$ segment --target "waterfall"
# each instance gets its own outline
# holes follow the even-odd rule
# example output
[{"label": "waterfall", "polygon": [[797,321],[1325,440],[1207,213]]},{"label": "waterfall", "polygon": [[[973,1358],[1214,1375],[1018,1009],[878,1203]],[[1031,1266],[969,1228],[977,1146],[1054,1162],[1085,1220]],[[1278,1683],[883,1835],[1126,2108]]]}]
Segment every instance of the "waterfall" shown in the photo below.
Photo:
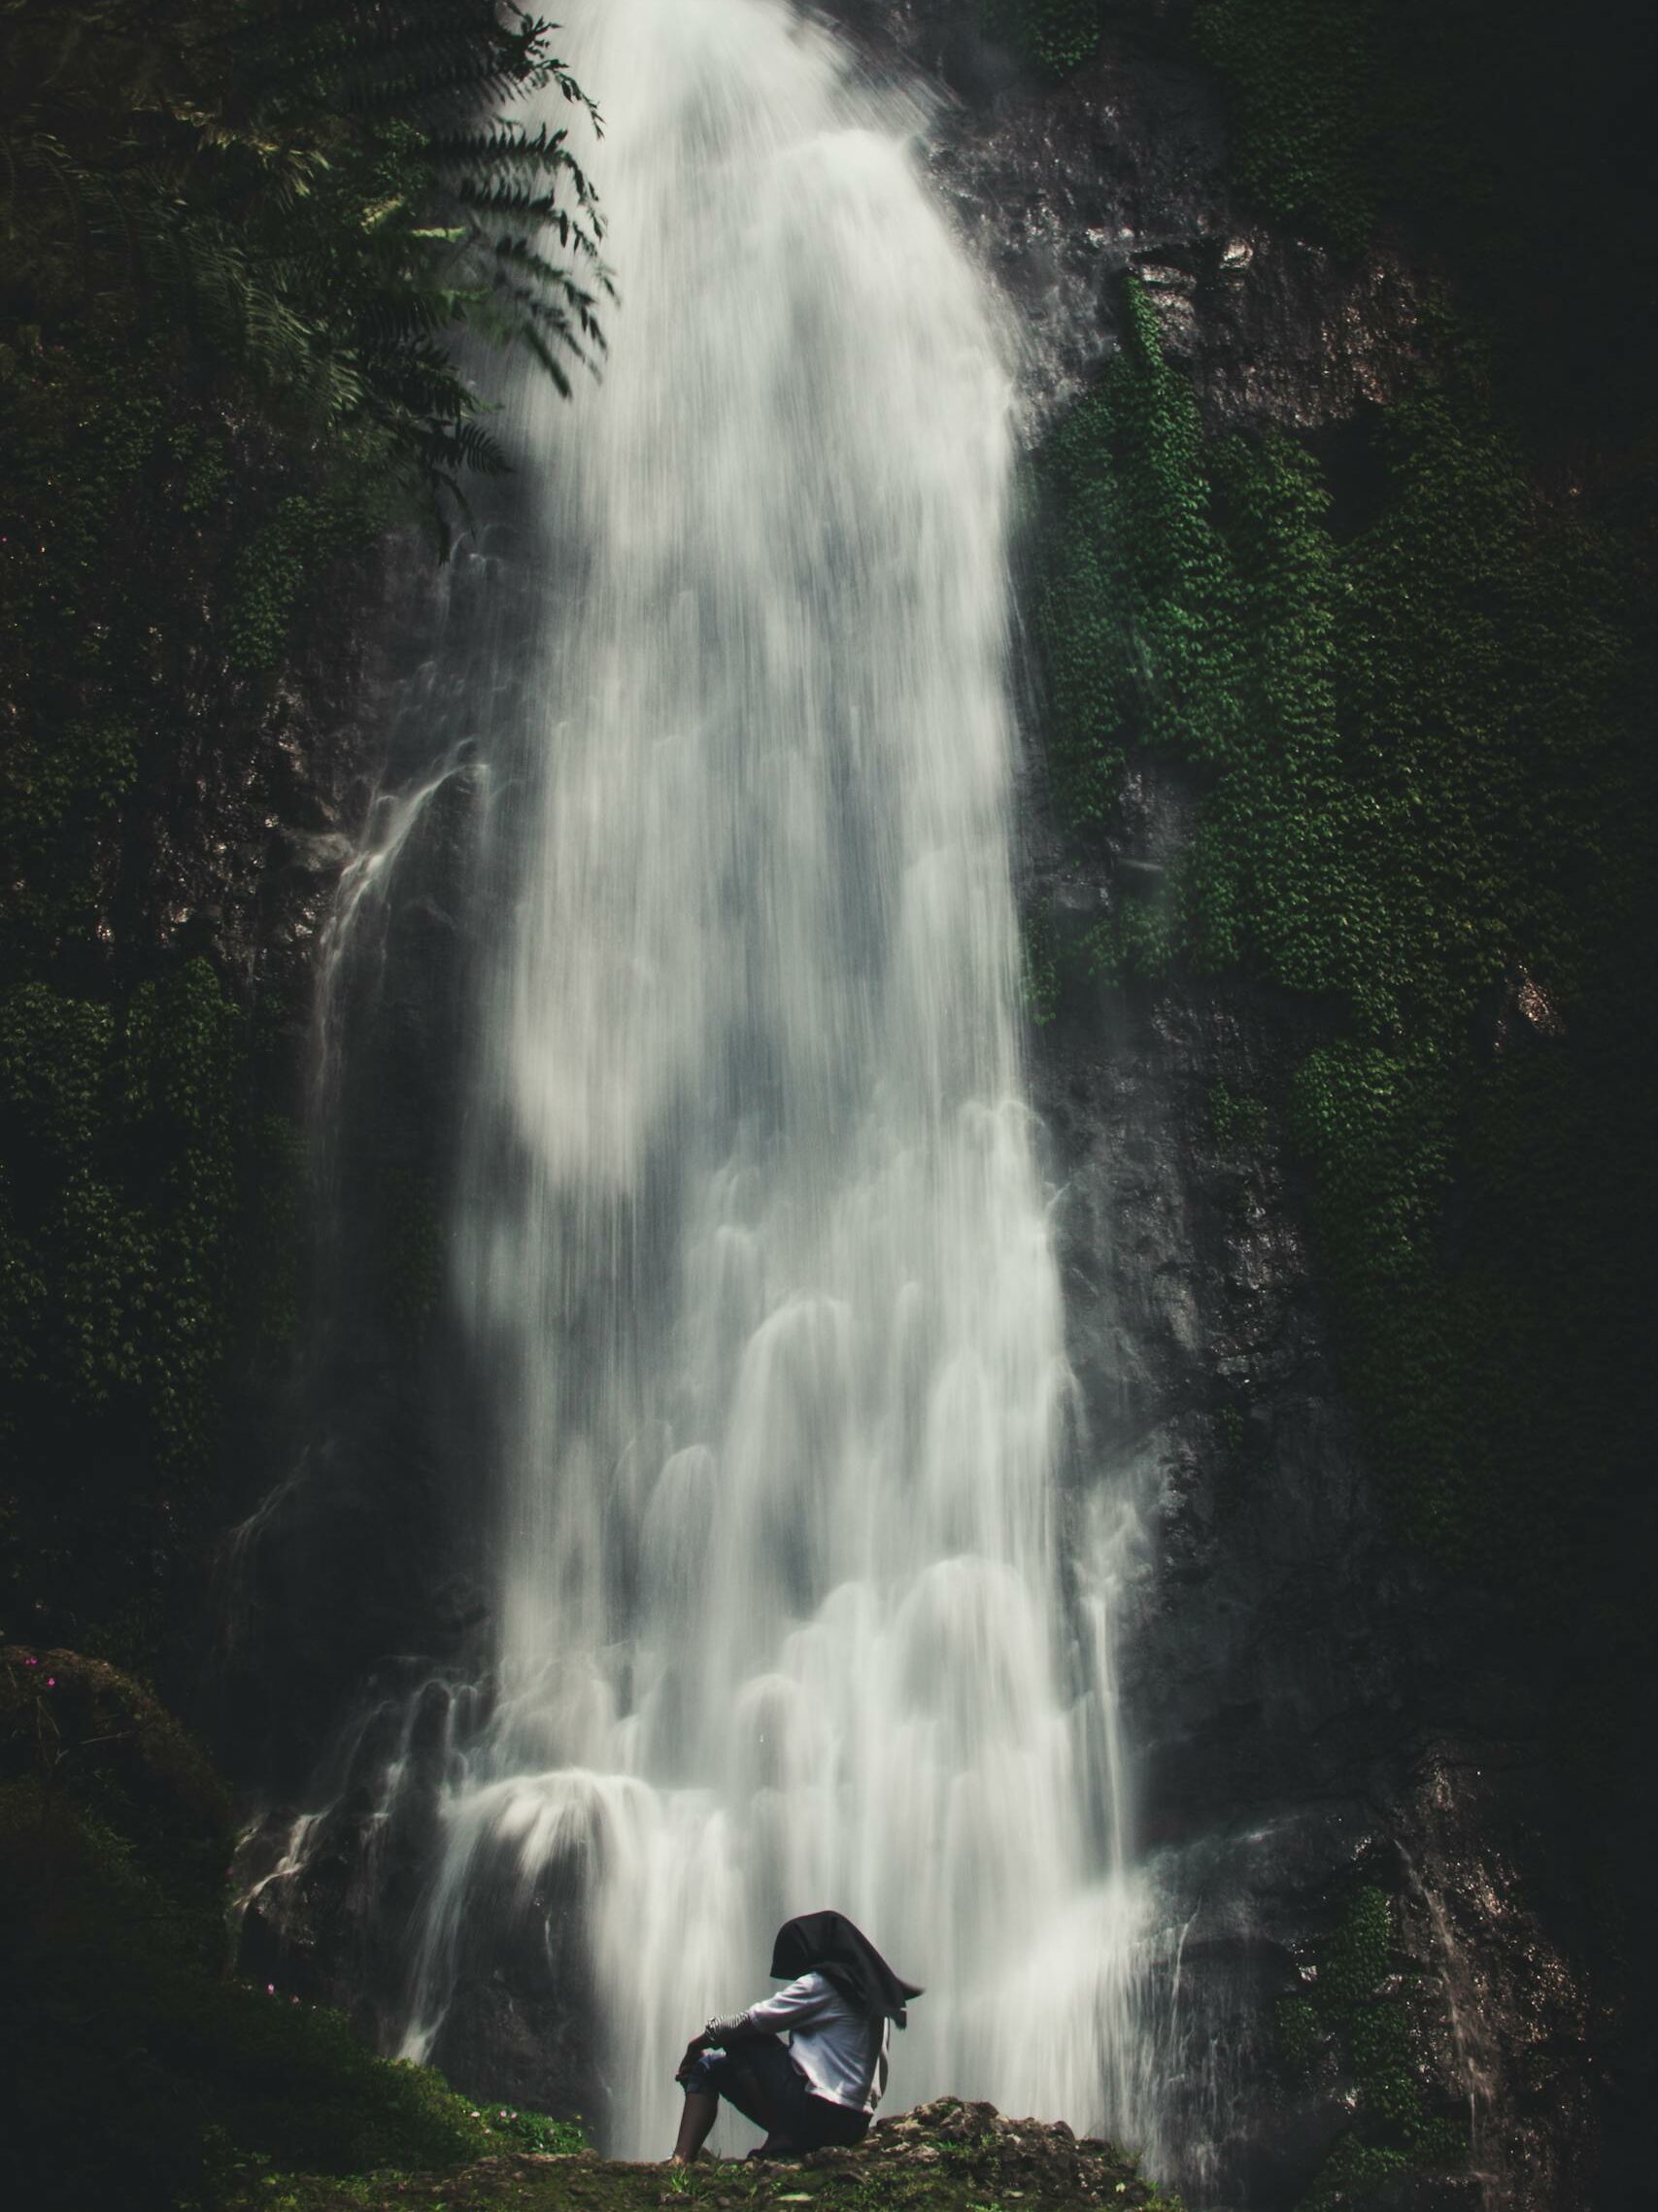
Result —
[{"label": "waterfall", "polygon": [[434,2048],[472,1924],[511,1901],[557,1899],[585,1931],[612,2151],[660,2157],[672,2139],[675,2059],[704,2018],[761,1994],[772,1928],[793,1912],[841,1907],[927,1991],[895,2043],[894,2101],[952,2091],[1147,2141],[1151,2126],[1134,1983],[1138,1927],[1112,1674],[1112,1612],[1134,1525],[1126,1504],[1081,1481],[1062,1299],[1020,1067],[1017,914],[1011,882],[1006,510],[1012,449],[1012,333],[917,172],[918,105],[863,81],[828,30],[774,0],[571,0],[569,58],[608,110],[600,170],[622,299],[603,381],[566,407],[527,377],[506,414],[543,510],[547,584],[515,721],[487,744],[480,878],[492,884],[456,1245],[469,1345],[498,1422],[477,1480],[498,1583],[486,1715],[454,1742],[430,1889],[417,1926],[405,2052]]}]

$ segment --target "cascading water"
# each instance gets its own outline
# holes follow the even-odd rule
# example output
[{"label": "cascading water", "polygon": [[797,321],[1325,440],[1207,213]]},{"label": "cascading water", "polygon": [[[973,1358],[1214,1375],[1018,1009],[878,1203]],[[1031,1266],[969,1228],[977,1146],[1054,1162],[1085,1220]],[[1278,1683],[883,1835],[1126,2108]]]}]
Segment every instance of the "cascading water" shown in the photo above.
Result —
[{"label": "cascading water", "polygon": [[1010,813],[1004,514],[1011,451],[1009,333],[914,170],[915,108],[860,84],[829,35],[780,0],[596,0],[569,22],[571,59],[610,111],[602,161],[612,251],[625,289],[604,383],[567,409],[527,383],[513,402],[526,467],[545,488],[552,575],[527,718],[494,749],[484,783],[485,875],[502,883],[500,954],[487,977],[458,1242],[473,1354],[499,1412],[496,1644],[487,1718],[456,1743],[411,1991],[406,2051],[433,2048],[470,1925],[507,1895],[574,1897],[587,1937],[613,2150],[660,2156],[677,2107],[673,2061],[702,2018],[760,1993],[771,1928],[788,1913],[835,1904],[929,1990],[895,2050],[895,2099],[952,2090],[1151,2140],[1147,2043],[1134,2019],[1135,1930],[1111,1668],[1111,1606],[1133,1516],[1063,1480],[1074,1421],[1060,1292],[1021,1080]]}]

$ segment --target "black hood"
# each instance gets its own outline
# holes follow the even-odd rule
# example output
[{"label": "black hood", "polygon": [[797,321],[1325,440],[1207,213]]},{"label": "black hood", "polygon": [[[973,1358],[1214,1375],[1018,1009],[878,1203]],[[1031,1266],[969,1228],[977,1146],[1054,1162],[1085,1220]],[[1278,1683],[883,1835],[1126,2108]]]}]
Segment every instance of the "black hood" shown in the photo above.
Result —
[{"label": "black hood", "polygon": [[855,1924],[838,1912],[822,1911],[794,1918],[778,1929],[769,1972],[773,1978],[792,1981],[813,1970],[821,1972],[863,2015],[890,2017],[900,2029],[906,2025],[906,2004],[924,1991],[896,1975],[875,1948]]}]

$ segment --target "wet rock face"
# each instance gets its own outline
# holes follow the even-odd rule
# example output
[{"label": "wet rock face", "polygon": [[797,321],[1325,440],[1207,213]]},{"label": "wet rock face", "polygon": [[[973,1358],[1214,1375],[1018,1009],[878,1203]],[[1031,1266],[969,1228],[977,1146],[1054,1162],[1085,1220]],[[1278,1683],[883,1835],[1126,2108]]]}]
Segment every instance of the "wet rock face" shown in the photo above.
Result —
[{"label": "wet rock face", "polygon": [[207,951],[236,988],[307,1004],[316,945],[340,873],[358,841],[387,751],[384,703],[430,616],[430,560],[415,533],[408,531],[332,566],[327,596],[308,616],[280,671],[269,677],[228,677],[222,667],[204,672],[202,694],[185,693],[170,776],[136,828],[114,904],[117,934],[186,952]]},{"label": "wet rock face", "polygon": [[[238,1859],[239,1963],[248,1978],[347,2012],[366,2042],[397,2056],[407,2029],[425,2027],[422,1974],[434,1962],[422,1944],[433,1931],[427,1910],[456,1740],[478,1721],[477,1697],[412,1664],[379,1669],[310,1784],[321,1811],[302,1815],[273,1805],[242,1845]],[[492,1894],[491,1909],[457,1928],[438,1927],[439,1968],[454,1991],[425,2056],[463,2093],[596,2123],[606,2110],[606,2092],[592,2034],[594,2006],[581,1865],[551,1866],[526,1890],[515,1855],[506,1850],[473,1866],[477,1888]]]},{"label": "wet rock face", "polygon": [[[400,544],[385,549],[394,596],[379,650],[358,660],[342,743],[371,733],[343,867],[337,857],[314,927],[306,1021],[295,1041],[309,1086],[319,1220],[305,1362],[274,1442],[264,1501],[227,1548],[217,1682],[224,1754],[248,1786],[253,1821],[237,1861],[241,1968],[253,1978],[345,2011],[374,2048],[393,2054],[420,2012],[418,1977],[443,1799],[458,1738],[477,1725],[483,1677],[491,1593],[483,1556],[488,1514],[474,1476],[491,1416],[488,1382],[457,1341],[446,1253],[455,1135],[464,1112],[481,934],[473,927],[479,809],[488,795],[475,742],[501,691],[499,628],[539,581],[489,548],[511,525],[511,488],[447,567],[399,574]],[[599,2115],[605,2104],[589,2030],[593,2012],[579,1885],[520,1896],[515,1867],[501,1869],[501,1905],[457,1936],[453,1999],[427,2056],[461,2091],[560,2115]]]},{"label": "wet rock face", "polygon": [[303,1366],[256,1444],[263,1472],[256,1510],[226,1547],[217,1677],[226,1756],[260,1792],[279,1834],[293,1804],[314,1802],[319,1766],[355,1740],[363,1710],[409,1692],[407,1653],[434,1672],[470,1673],[488,1610],[482,1555],[486,1518],[471,1476],[490,1415],[480,1383],[456,1345],[446,1252],[455,1135],[464,1111],[478,971],[471,912],[481,778],[474,740],[498,690],[493,649],[520,578],[475,543],[438,569],[426,548],[398,539],[384,548],[379,645],[358,649],[340,698],[350,833],[320,892],[300,880],[280,914],[304,955],[292,1035],[315,1179],[315,1244],[308,1285]]},{"label": "wet rock face", "polygon": [[938,192],[1014,310],[1021,389],[1033,435],[1077,396],[1117,343],[1122,275],[1134,270],[1152,292],[1167,352],[1190,372],[1214,427],[1271,422],[1310,428],[1345,420],[1362,404],[1391,398],[1411,357],[1425,284],[1397,255],[1377,254],[1355,266],[1254,220],[1232,203],[1224,184],[1225,131],[1214,83],[1180,56],[1169,33],[1192,10],[1159,0],[1128,0],[1110,13],[1098,53],[1060,85],[1045,82],[984,32],[975,0],[841,0],[833,10],[879,62],[929,78],[944,94],[929,157]]}]

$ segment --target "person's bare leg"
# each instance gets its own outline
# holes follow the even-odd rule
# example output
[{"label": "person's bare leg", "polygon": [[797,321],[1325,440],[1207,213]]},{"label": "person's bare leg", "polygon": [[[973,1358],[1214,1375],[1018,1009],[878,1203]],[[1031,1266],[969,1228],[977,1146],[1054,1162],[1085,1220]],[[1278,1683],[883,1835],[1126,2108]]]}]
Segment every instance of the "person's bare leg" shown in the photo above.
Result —
[{"label": "person's bare leg", "polygon": [[696,2159],[714,2124],[719,2108],[719,2097],[710,2092],[687,2091],[677,2139],[670,2162],[676,2165],[689,2164]]}]

